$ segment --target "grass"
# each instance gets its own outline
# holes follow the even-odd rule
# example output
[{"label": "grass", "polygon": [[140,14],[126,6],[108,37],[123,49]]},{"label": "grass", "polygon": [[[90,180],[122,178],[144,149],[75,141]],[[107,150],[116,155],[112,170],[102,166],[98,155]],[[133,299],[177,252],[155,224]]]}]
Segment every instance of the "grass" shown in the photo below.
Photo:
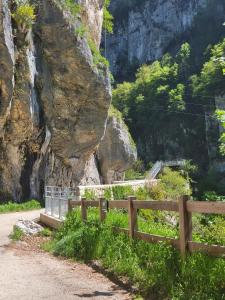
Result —
[{"label": "grass", "polygon": [[43,229],[39,234],[40,236],[45,237],[51,237],[52,235],[52,231],[48,228],[47,227]]},{"label": "grass", "polygon": [[7,204],[0,205],[0,214],[2,213],[15,212],[24,211],[28,211],[42,208],[39,202],[35,200],[31,200],[20,204],[12,202],[8,202]]},{"label": "grass", "polygon": [[23,231],[19,228],[15,226],[13,228],[13,232],[11,233],[9,237],[10,237],[10,239],[14,241],[18,241],[21,240],[24,235]]},{"label": "grass", "polygon": [[[112,227],[116,226],[125,228],[129,225],[127,215],[120,210],[109,212],[104,223],[100,223],[97,209],[90,208],[88,214],[88,220],[85,224],[81,221],[80,210],[73,211],[67,218],[63,226],[56,234],[53,240],[45,246],[47,250],[53,252],[54,254],[76,259],[80,261],[88,262],[92,260],[99,260],[105,268],[109,270],[117,276],[125,276],[129,279],[130,283],[136,286],[142,296],[146,299],[181,299],[203,300],[207,299],[216,300],[220,300],[225,299],[225,260],[211,257],[198,253],[188,256],[186,260],[183,260],[175,249],[163,243],[153,244],[138,240],[131,241],[127,235],[113,232]],[[177,230],[153,221],[149,222],[145,222],[140,219],[139,224],[140,230],[156,234],[171,236],[177,236]]]}]

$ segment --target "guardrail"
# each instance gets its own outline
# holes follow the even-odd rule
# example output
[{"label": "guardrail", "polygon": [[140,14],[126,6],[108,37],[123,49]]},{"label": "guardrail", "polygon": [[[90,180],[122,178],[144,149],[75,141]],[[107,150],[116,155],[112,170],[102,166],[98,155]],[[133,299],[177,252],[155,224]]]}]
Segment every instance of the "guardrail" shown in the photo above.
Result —
[{"label": "guardrail", "polygon": [[152,168],[149,172],[149,177],[153,179],[157,178],[156,177],[164,167],[181,167],[185,166],[186,160],[174,160],[172,161],[158,161],[154,164]]},{"label": "guardrail", "polygon": [[74,190],[70,188],[65,188],[54,186],[46,186],[45,189],[45,213],[50,216],[60,219],[64,219],[68,211],[68,198],[75,198],[76,195]]},{"label": "guardrail", "polygon": [[[123,232],[131,237],[131,239],[135,238],[143,240],[147,242],[155,243],[162,242],[166,242],[179,250],[184,257],[188,252],[190,253],[198,251],[205,252],[208,254],[225,258],[225,246],[211,245],[203,243],[195,242],[192,239],[192,213],[215,214],[225,214],[225,202],[214,202],[190,201],[188,196],[184,196],[177,201],[141,201],[130,195],[127,200],[113,201],[108,201],[103,198],[99,198],[98,200],[88,201],[83,197],[80,201],[68,200],[68,207],[70,212],[75,207],[81,207],[81,215],[84,222],[87,220],[88,207],[94,207],[99,208],[99,212],[100,220],[103,222],[109,209],[127,209],[129,217],[129,229],[115,227],[115,232]],[[179,212],[179,239],[149,234],[138,231],[138,222],[137,213],[138,209],[146,209],[164,211]]]}]

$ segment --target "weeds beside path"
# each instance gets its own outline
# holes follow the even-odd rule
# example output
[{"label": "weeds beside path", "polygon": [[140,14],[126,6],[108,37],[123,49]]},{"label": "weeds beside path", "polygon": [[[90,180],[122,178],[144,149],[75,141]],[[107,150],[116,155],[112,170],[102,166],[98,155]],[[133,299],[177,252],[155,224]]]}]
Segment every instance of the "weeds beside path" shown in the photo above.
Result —
[{"label": "weeds beside path", "polygon": [[22,203],[19,204],[14,202],[10,202],[5,204],[1,204],[0,207],[0,214],[12,212],[28,211],[41,209],[41,206],[39,202],[35,200],[32,200]]}]

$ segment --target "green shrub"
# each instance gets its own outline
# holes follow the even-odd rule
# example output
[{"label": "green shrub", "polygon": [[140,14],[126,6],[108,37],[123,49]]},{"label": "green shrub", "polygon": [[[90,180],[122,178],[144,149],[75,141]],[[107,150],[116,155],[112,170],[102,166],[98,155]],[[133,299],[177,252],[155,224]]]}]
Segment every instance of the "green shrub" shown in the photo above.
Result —
[{"label": "green shrub", "polygon": [[101,54],[94,42],[91,38],[88,38],[88,44],[92,54],[93,58],[93,62],[95,66],[100,66],[105,65],[103,66],[109,67],[109,63],[107,59],[101,55]]},{"label": "green shrub", "polygon": [[148,200],[150,198],[148,189],[145,187],[139,187],[134,193],[134,194],[138,201],[139,200]]},{"label": "green shrub", "polygon": [[76,27],[75,34],[76,36],[82,38],[84,38],[87,33],[87,29],[82,23],[77,29]]},{"label": "green shrub", "polygon": [[31,201],[25,202],[20,204],[12,202],[8,202],[7,204],[0,205],[0,213],[14,212],[23,211],[27,211],[36,209],[40,209],[41,207],[40,203],[38,201],[34,200],[29,200]]},{"label": "green shrub", "polygon": [[225,201],[225,196],[219,195],[214,191],[209,191],[204,193],[202,198],[204,199],[202,200],[211,201]]},{"label": "green shrub", "polygon": [[97,200],[97,196],[94,190],[90,189],[85,189],[84,196],[86,199],[87,200]]},{"label": "green shrub", "polygon": [[104,190],[104,198],[109,201],[112,200],[113,194],[112,193],[112,189],[111,188],[107,188],[105,189]]},{"label": "green shrub", "polygon": [[13,231],[10,235],[10,239],[14,241],[18,241],[21,240],[24,235],[24,232],[19,228],[15,226],[13,227]]},{"label": "green shrub", "polygon": [[113,33],[113,17],[111,13],[109,12],[108,8],[110,4],[110,1],[112,0],[106,0],[104,1],[103,16],[103,29],[104,29],[109,33]]},{"label": "green shrub", "polygon": [[51,237],[52,235],[52,231],[48,228],[44,228],[40,233],[41,236],[47,237]]},{"label": "green shrub", "polygon": [[193,237],[195,241],[206,242],[204,243],[215,244],[224,245],[225,247],[225,218],[221,216],[216,215],[212,215],[202,216],[203,215],[193,218]]},{"label": "green shrub", "polygon": [[144,179],[144,175],[142,173],[138,172],[137,171],[133,169],[130,169],[126,171],[125,174],[125,180],[131,180]]},{"label": "green shrub", "polygon": [[25,3],[18,6],[15,11],[12,15],[13,18],[17,24],[18,27],[21,32],[25,33],[31,28],[34,23],[36,18],[35,13],[35,8],[34,6],[27,3]]},{"label": "green shrub", "polygon": [[76,1],[72,0],[64,0],[64,7],[65,7],[69,10],[72,15],[76,17],[81,11],[81,7],[80,4],[74,2]]},{"label": "green shrub", "polygon": [[191,195],[191,191],[189,183],[189,180],[182,176],[180,172],[171,170],[170,168],[165,168],[163,172],[159,177],[160,181],[157,185],[153,186],[150,185],[149,190],[150,195],[152,199],[158,200],[173,199],[177,199],[181,196],[186,195]]},{"label": "green shrub", "polygon": [[221,300],[225,299],[225,260],[223,259],[214,258],[198,253],[197,253],[190,256],[181,264],[180,268],[179,277],[172,290],[172,299],[187,300],[191,299],[192,300]]},{"label": "green shrub", "polygon": [[117,185],[119,186],[113,186],[112,188],[113,196],[114,200],[120,200],[127,199],[128,196],[131,196],[135,194],[134,191],[131,186],[121,186]]}]

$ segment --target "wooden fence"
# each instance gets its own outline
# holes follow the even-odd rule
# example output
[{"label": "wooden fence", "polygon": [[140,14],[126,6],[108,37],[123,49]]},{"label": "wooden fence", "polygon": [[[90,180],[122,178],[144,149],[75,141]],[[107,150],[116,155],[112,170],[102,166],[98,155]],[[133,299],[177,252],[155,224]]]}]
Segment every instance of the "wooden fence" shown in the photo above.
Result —
[{"label": "wooden fence", "polygon": [[[123,232],[129,235],[131,239],[135,238],[143,240],[147,242],[155,243],[162,242],[166,242],[180,250],[182,256],[185,256],[188,252],[192,253],[198,251],[204,252],[211,255],[221,257],[225,257],[225,246],[211,245],[192,241],[192,213],[215,214],[225,214],[225,202],[215,202],[191,201],[187,195],[176,201],[141,201],[130,195],[127,200],[115,201],[106,201],[104,198],[100,198],[96,201],[88,201],[84,198],[79,201],[69,200],[68,206],[71,211],[74,207],[81,206],[82,221],[87,221],[87,207],[94,207],[99,208],[100,221],[104,221],[106,214],[109,209],[127,209],[129,217],[129,229],[121,228],[114,228],[118,232]],[[179,239],[172,238],[149,234],[138,231],[138,225],[137,210],[139,209],[145,209],[175,212],[179,213]]]}]

